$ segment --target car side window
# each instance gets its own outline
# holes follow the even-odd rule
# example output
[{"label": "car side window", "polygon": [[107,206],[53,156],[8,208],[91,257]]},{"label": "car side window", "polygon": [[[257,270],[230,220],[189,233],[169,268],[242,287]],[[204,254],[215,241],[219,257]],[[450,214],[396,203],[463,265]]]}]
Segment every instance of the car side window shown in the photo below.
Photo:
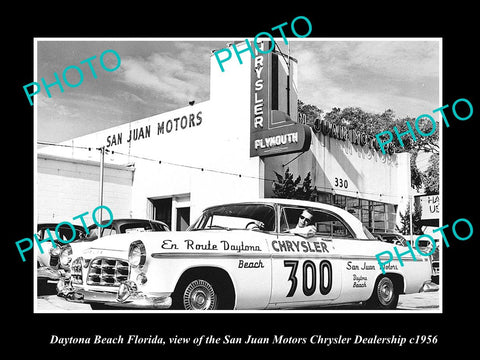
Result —
[{"label": "car side window", "polygon": [[103,229],[102,236],[107,236],[116,234],[116,230],[110,227],[108,228]]},{"label": "car side window", "polygon": [[[290,228],[288,221],[287,221],[285,209],[282,209],[280,216],[280,232],[282,233],[289,232]],[[295,225],[292,226],[295,227]]]},{"label": "car side window", "polygon": [[[72,239],[73,235],[72,229],[68,226],[60,226],[60,227],[58,230],[58,234],[62,240],[65,240]],[[73,238],[77,239],[79,235],[76,229],[75,230],[75,237]],[[52,233],[54,229],[52,229]]]},{"label": "car side window", "polygon": [[[340,218],[326,211],[315,209],[310,209],[313,215],[311,224],[315,226],[317,236],[353,238],[354,237],[351,232]],[[300,216],[305,208],[283,207],[283,213],[281,217],[280,226],[281,232],[286,232],[296,227]]]},{"label": "car side window", "polygon": [[289,232],[290,230],[295,228],[298,222],[298,220],[303,210],[302,208],[293,208],[289,207],[287,208],[283,208],[282,212],[280,229],[281,227],[281,232]]}]

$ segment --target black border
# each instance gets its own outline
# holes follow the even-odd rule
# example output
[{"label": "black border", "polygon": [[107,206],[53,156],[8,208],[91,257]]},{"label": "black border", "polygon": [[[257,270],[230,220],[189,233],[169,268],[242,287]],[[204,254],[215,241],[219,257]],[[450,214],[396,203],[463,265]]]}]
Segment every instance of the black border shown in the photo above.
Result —
[{"label": "black border", "polygon": [[[416,354],[440,353],[443,349],[472,348],[476,339],[475,329],[476,256],[478,248],[478,215],[472,206],[478,197],[475,178],[477,143],[478,92],[473,93],[477,59],[473,31],[476,24],[473,6],[457,3],[447,8],[430,8],[423,11],[416,5],[383,3],[381,7],[340,4],[339,9],[326,9],[321,2],[308,8],[292,4],[271,6],[259,10],[259,4],[212,5],[204,3],[192,5],[185,3],[182,9],[174,9],[160,2],[148,10],[142,5],[114,3],[101,10],[97,4],[86,4],[76,9],[49,5],[41,10],[30,8],[18,12],[21,18],[13,25],[3,24],[3,34],[8,37],[3,58],[7,81],[3,138],[4,142],[3,173],[8,185],[4,187],[4,203],[8,210],[4,254],[8,261],[4,269],[3,300],[6,332],[5,347],[23,354],[31,349],[38,355],[82,353],[95,357],[100,351],[113,355],[120,353],[155,357],[170,353],[189,352],[207,355],[223,350],[231,354],[254,353],[264,350],[286,354],[303,354],[313,349],[317,355],[346,350],[376,354],[380,351],[410,350]],[[443,314],[299,314],[136,314],[33,314],[31,263],[21,263],[14,242],[24,237],[30,237],[33,227],[33,110],[26,101],[22,86],[33,80],[33,37],[181,37],[252,36],[300,15],[307,16],[313,25],[312,37],[443,37],[443,104],[451,104],[459,98],[467,98],[474,106],[474,116],[466,122],[451,120],[451,127],[443,130],[443,224],[451,224],[458,218],[468,218],[474,226],[474,236],[468,241],[451,241],[443,256]],[[60,336],[129,335],[127,334],[172,336],[229,335],[243,337],[248,334],[271,337],[275,334],[298,337],[320,334],[324,336],[345,336],[438,335],[438,343],[434,345],[411,346],[367,345],[362,346],[266,345],[247,346],[233,345],[212,345],[201,347],[190,345],[168,346],[71,346],[63,347],[48,345],[52,334]],[[452,237],[448,228],[446,235]]]}]

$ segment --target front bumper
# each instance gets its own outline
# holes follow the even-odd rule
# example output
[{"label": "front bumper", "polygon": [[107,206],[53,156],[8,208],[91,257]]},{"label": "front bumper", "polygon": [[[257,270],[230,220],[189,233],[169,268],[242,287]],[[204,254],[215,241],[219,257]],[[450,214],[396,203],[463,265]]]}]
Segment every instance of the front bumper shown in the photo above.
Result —
[{"label": "front bumper", "polygon": [[57,295],[63,297],[69,301],[92,304],[92,303],[103,304],[114,307],[138,309],[169,309],[172,304],[172,298],[168,295],[154,296],[142,293],[131,287],[124,284],[121,285],[116,293],[103,291],[89,290],[78,288],[74,288],[66,283],[62,277],[57,285]]}]

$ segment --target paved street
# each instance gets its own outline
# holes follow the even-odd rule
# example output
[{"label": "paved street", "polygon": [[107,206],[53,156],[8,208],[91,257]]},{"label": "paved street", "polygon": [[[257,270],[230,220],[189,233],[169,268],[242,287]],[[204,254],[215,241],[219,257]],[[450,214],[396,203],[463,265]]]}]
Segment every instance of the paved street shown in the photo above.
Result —
[{"label": "paved street", "polygon": [[[425,292],[400,296],[397,308],[399,310],[437,311],[439,308],[440,295],[439,291],[432,291],[430,292]],[[55,295],[50,295],[46,296],[40,296],[37,301],[37,308],[38,312],[79,312],[90,311],[91,309],[90,305],[77,303],[69,302]],[[352,305],[348,306],[326,307],[319,309],[322,310],[328,309],[335,310],[361,310],[361,306]]]}]

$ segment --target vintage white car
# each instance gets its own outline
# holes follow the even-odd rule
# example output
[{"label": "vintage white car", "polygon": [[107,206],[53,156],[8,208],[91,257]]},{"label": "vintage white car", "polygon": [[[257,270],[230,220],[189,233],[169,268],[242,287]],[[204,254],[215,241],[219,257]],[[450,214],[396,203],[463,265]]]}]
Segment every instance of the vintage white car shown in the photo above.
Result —
[{"label": "vintage white car", "polygon": [[[363,303],[370,308],[395,309],[400,294],[418,293],[430,279],[432,270],[429,258],[416,254],[416,261],[409,253],[402,256],[403,266],[395,259],[385,266],[386,274],[382,274],[375,254],[388,250],[394,254],[393,245],[378,240],[370,234],[360,221],[347,211],[325,204],[294,200],[274,199],[263,199],[253,202],[235,203],[209,207],[187,231],[176,232],[137,233],[113,235],[95,241],[90,248],[70,259],[70,271],[58,284],[59,296],[91,304],[93,309],[98,304],[131,308],[172,309],[271,309],[308,307],[313,308],[335,304]],[[300,218],[304,221],[304,209],[309,209],[310,224],[315,234],[308,235],[296,230]]]}]

